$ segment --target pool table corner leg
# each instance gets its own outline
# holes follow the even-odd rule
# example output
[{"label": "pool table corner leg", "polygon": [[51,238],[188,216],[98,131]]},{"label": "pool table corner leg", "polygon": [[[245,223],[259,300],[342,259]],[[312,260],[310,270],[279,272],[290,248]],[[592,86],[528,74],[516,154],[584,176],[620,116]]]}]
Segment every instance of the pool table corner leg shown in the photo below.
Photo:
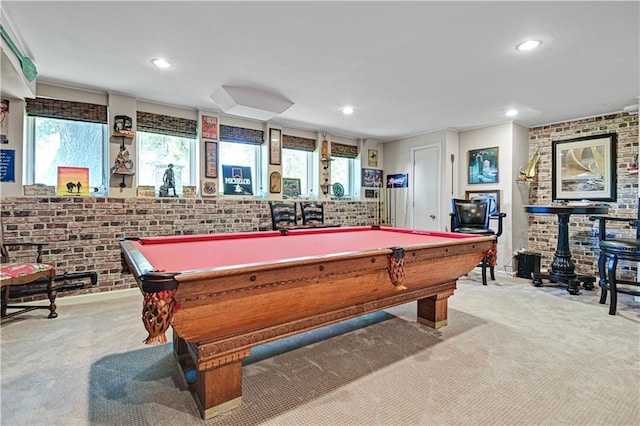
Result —
[{"label": "pool table corner leg", "polygon": [[[197,371],[196,386],[195,385],[196,402],[201,413],[203,419],[208,419],[238,407],[242,405],[242,360],[251,353],[249,349],[231,355],[223,359],[214,360],[215,367]],[[199,366],[204,367],[203,362]]]},{"label": "pool table corner leg", "polygon": [[448,299],[454,292],[453,288],[448,291],[440,293],[434,296],[417,300],[417,321],[420,323],[436,329],[440,328],[447,325]]}]

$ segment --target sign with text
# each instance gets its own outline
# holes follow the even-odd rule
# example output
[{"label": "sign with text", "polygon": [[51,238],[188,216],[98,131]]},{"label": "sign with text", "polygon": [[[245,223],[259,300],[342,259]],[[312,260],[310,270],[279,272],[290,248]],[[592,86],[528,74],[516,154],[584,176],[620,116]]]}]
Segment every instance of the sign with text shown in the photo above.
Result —
[{"label": "sign with text", "polygon": [[15,182],[15,150],[8,150],[2,149],[0,152],[0,182]]},{"label": "sign with text", "polygon": [[223,179],[223,193],[226,195],[253,195],[252,187],[251,168],[243,166],[222,165]]}]

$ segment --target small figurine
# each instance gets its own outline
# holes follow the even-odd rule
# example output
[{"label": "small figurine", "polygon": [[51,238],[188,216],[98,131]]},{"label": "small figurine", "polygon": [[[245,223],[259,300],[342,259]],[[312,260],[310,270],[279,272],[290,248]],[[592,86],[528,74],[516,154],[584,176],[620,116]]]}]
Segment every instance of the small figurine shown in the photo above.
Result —
[{"label": "small figurine", "polygon": [[173,164],[169,163],[163,177],[163,184],[159,191],[159,196],[169,196],[169,189],[173,189],[173,196],[177,196],[175,186],[175,180],[173,168]]}]

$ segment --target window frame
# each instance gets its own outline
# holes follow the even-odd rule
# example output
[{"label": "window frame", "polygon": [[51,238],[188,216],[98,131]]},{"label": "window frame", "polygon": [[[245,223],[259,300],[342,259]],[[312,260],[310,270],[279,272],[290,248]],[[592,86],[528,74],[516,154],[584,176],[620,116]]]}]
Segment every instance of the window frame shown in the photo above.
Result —
[{"label": "window frame", "polygon": [[252,170],[253,177],[252,192],[253,192],[252,197],[265,198],[268,191],[264,183],[266,179],[263,174],[269,167],[264,167],[262,159],[266,154],[265,150],[266,150],[265,144],[260,144],[246,143],[221,139],[218,142],[218,177],[219,181],[218,188],[218,195],[220,196],[239,197],[236,195],[224,194],[224,186],[222,168],[224,162],[223,153],[224,148],[223,144],[236,145],[244,145],[253,147],[255,151],[255,161],[254,165],[249,167],[255,167],[255,170]]},{"label": "window frame", "polygon": [[[140,160],[143,156],[140,151],[141,147],[141,142],[140,133],[153,135],[157,135],[168,138],[182,138],[190,141],[189,152],[189,176],[190,184],[186,186],[194,186],[198,187],[200,183],[199,180],[199,163],[198,159],[199,139],[197,136],[193,138],[182,136],[175,136],[157,132],[136,130],[136,161],[134,165],[135,170],[139,174],[138,179],[138,185],[145,185],[140,183]],[[175,188],[177,196],[183,196],[183,191],[182,186],[185,186],[184,182],[183,185]]]},{"label": "window frame", "polygon": [[302,152],[306,154],[306,169],[305,178],[307,182],[307,192],[303,194],[302,192],[299,196],[306,197],[311,197],[319,192],[313,190],[316,190],[317,179],[314,179],[314,153],[310,151],[303,150],[299,150],[292,148],[282,148],[282,169],[283,177],[295,178],[298,176],[284,176],[284,165],[285,151],[291,151]]},{"label": "window frame", "polygon": [[98,123],[90,121],[53,117],[44,117],[36,115],[25,114],[24,127],[25,132],[23,142],[23,168],[22,179],[24,185],[30,185],[43,182],[35,182],[36,140],[36,119],[46,119],[70,121],[78,121],[84,123],[90,123],[102,126],[102,182],[97,186],[92,187],[98,190],[89,192],[93,195],[104,196],[109,196],[109,149],[110,137],[109,128],[107,123]]}]

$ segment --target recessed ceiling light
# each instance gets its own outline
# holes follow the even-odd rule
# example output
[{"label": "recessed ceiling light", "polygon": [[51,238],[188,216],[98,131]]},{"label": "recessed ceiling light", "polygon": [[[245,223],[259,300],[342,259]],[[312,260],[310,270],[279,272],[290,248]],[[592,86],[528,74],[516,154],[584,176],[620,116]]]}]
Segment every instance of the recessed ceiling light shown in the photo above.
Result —
[{"label": "recessed ceiling light", "polygon": [[346,106],[342,108],[342,110],[343,114],[348,115],[352,114],[354,111],[354,109],[353,108],[349,106]]},{"label": "recessed ceiling light", "polygon": [[168,68],[172,66],[172,64],[164,59],[160,58],[156,58],[158,59],[153,59],[151,62],[155,65],[160,68]]},{"label": "recessed ceiling light", "polygon": [[514,109],[510,109],[506,111],[505,115],[510,117],[514,116],[518,114],[518,111]]},{"label": "recessed ceiling light", "polygon": [[541,45],[541,41],[535,40],[529,40],[522,42],[516,46],[516,49],[522,51],[526,51],[534,49]]}]

